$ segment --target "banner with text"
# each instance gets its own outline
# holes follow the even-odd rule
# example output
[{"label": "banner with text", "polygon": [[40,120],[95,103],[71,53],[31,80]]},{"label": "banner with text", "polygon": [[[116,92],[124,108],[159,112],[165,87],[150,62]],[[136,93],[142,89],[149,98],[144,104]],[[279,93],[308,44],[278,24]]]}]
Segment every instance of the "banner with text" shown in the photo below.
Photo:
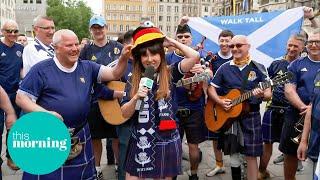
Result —
[{"label": "banner with text", "polygon": [[279,58],[286,54],[286,43],[289,37],[294,34],[300,33],[303,21],[303,6],[298,8],[291,9],[284,11],[279,11],[263,13],[258,13],[235,16],[205,17],[191,17],[188,23],[192,31],[194,45],[198,44],[204,36],[206,38],[204,45],[205,50],[216,52],[219,50],[218,41],[218,36],[222,30],[228,29],[232,31],[234,34],[239,35],[239,34],[248,36],[251,46],[250,53],[252,58],[268,67],[274,59]]}]

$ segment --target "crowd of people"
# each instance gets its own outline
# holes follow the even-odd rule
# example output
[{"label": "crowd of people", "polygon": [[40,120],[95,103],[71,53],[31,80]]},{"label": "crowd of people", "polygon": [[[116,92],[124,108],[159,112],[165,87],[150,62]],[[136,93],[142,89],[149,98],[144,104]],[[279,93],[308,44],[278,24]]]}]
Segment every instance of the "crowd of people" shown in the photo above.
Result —
[{"label": "crowd of people", "polygon": [[[43,175],[36,175],[24,172],[22,179],[103,179],[109,176],[101,170],[102,139],[107,139],[108,164],[115,164],[119,179],[137,180],[146,178],[161,179],[177,179],[182,172],[182,140],[185,134],[189,152],[190,171],[189,180],[199,180],[198,167],[202,160],[202,154],[199,144],[207,140],[211,140],[216,164],[205,175],[211,177],[227,171],[223,161],[223,155],[230,155],[231,175],[233,180],[241,180],[243,176],[241,168],[244,163],[247,167],[247,179],[252,180],[271,178],[267,169],[273,149],[273,143],[279,142],[279,150],[283,153],[278,159],[284,158],[283,172],[285,180],[294,180],[299,162],[311,158],[315,172],[320,150],[320,105],[319,101],[320,73],[320,30],[315,20],[312,8],[304,7],[304,18],[310,20],[314,29],[310,34],[294,34],[287,41],[287,51],[281,59],[275,59],[268,68],[261,64],[262,59],[252,59],[249,52],[251,45],[246,35],[236,35],[230,30],[222,30],[218,36],[219,50],[214,53],[204,47],[203,41],[192,48],[192,34],[188,24],[189,17],[182,17],[174,38],[168,37],[151,23],[146,23],[134,30],[130,30],[119,37],[117,41],[107,40],[107,23],[103,17],[95,15],[90,19],[89,28],[92,39],[84,38],[80,42],[75,32],[65,29],[55,31],[54,19],[44,16],[39,16],[34,19],[34,42],[28,43],[27,37],[19,32],[18,24],[12,20],[5,21],[0,28],[4,37],[0,42],[0,99],[1,117],[0,133],[6,127],[7,133],[18,118],[25,113],[39,111],[50,113],[62,120],[67,127],[75,129],[71,137],[77,137],[83,146],[81,150],[59,168],[51,173]],[[218,131],[213,132],[207,128],[204,116],[204,109],[209,99],[226,112],[230,111],[236,103],[225,95],[235,89],[243,93],[250,92],[251,97],[244,101],[242,113]],[[117,98],[121,107],[122,116],[129,120],[119,125],[112,125],[103,117],[98,104],[98,100],[112,100]],[[291,80],[284,85],[265,88],[257,85],[287,72],[293,75]],[[104,85],[109,81],[121,81],[127,83],[124,90],[113,90]],[[302,120],[304,126],[297,142],[293,142],[297,124]],[[185,83],[184,80],[200,74],[208,77],[199,81]],[[7,151],[7,165],[14,170],[19,170]],[[260,103],[267,101],[266,111],[261,118],[260,111]],[[146,77],[153,83],[148,87],[141,81]],[[307,56],[300,56],[305,49]]]}]

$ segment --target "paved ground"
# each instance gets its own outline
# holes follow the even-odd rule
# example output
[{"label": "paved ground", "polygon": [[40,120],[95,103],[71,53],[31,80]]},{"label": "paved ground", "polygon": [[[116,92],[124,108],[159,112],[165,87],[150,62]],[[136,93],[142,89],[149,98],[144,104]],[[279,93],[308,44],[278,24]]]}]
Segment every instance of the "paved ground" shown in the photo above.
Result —
[{"label": "paved ground", "polygon": [[[199,176],[201,180],[231,180],[231,174],[230,170],[229,157],[227,156],[224,157],[224,160],[227,172],[224,174],[218,175],[214,177],[206,177],[205,175],[207,171],[214,166],[214,155],[212,150],[212,146],[210,142],[205,142],[200,145],[200,147],[203,153],[203,160],[200,165],[199,170]],[[271,174],[271,180],[279,180],[283,179],[283,165],[275,165],[271,162],[276,156],[280,154],[280,153],[277,149],[278,144],[275,144],[274,147],[275,150],[268,168]],[[113,165],[107,165],[106,154],[104,150],[102,158],[102,167],[105,180],[116,180],[116,174]],[[22,172],[20,171],[11,171],[4,162],[2,166],[3,178],[5,180],[20,180]],[[312,176],[311,163],[308,161],[303,162],[304,167],[304,171],[297,174],[297,180],[311,180]],[[188,176],[187,172],[189,168],[189,162],[183,159],[183,175],[178,176],[178,180],[188,180]],[[188,153],[187,146],[183,144],[184,153]],[[5,156],[3,153],[2,155],[3,159]]]},{"label": "paved ground", "polygon": [[[213,152],[212,147],[212,142],[207,141],[199,145],[203,153],[203,159],[199,167],[199,171],[198,173],[200,180],[232,180],[231,176],[229,159],[228,155],[224,157],[224,163],[226,167],[226,173],[222,174],[212,177],[205,177],[206,172],[210,170],[210,168],[214,167],[215,161]],[[274,146],[274,152],[271,158],[268,168],[270,172],[272,180],[279,180],[283,179],[283,165],[275,165],[271,162],[281,153],[278,150],[278,145],[277,142]],[[115,170],[113,165],[107,165],[106,153],[104,148],[102,158],[102,168],[105,180],[117,180]],[[22,171],[14,171],[8,168],[5,161],[2,166],[3,178],[5,180],[21,180]],[[307,161],[303,162],[304,167],[304,171],[297,173],[296,180],[312,180],[312,168],[311,163],[308,159]],[[189,162],[183,159],[183,175],[178,176],[178,180],[188,180],[188,175],[187,173],[189,169]],[[187,146],[183,143],[183,149],[184,153],[188,154],[188,150]],[[5,160],[4,148],[3,148],[1,156]],[[103,147],[105,147],[105,140],[102,142],[104,143]]]}]

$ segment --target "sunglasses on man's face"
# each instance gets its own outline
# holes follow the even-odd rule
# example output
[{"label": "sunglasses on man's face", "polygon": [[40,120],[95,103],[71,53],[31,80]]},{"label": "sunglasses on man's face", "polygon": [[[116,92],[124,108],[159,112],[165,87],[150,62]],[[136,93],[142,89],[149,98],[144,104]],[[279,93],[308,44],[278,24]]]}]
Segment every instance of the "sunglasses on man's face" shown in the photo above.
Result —
[{"label": "sunglasses on man's face", "polygon": [[178,35],[177,37],[178,39],[182,39],[184,37],[186,39],[190,38],[192,36],[188,35]]},{"label": "sunglasses on man's face", "polygon": [[306,45],[308,46],[312,46],[314,44],[319,47],[320,47],[320,41],[307,41]]},{"label": "sunglasses on man's face", "polygon": [[233,49],[235,47],[239,49],[240,48],[244,45],[248,45],[247,44],[243,44],[237,43],[239,44],[231,44],[230,43],[229,48]]},{"label": "sunglasses on man's face", "polygon": [[15,29],[5,29],[3,30],[7,33],[11,33],[9,34],[14,33],[15,34],[19,32],[19,30]]}]

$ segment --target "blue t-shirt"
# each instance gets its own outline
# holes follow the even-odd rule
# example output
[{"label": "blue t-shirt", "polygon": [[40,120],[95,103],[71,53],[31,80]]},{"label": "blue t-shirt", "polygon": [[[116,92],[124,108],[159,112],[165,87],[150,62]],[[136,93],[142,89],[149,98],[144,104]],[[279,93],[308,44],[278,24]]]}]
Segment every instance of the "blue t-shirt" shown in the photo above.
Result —
[{"label": "blue t-shirt", "polygon": [[97,81],[98,76],[101,65],[88,61],[78,61],[77,66],[73,72],[65,72],[60,70],[53,59],[49,59],[38,63],[34,66],[31,69],[22,82],[19,89],[27,93],[35,99],[37,104],[49,111],[55,111],[62,116],[67,127],[75,127],[85,121],[90,108],[90,96],[93,83]]},{"label": "blue t-shirt", "polygon": [[[203,108],[204,104],[204,95],[202,95],[199,99],[194,101],[190,101],[188,98],[188,90],[183,87],[178,87],[176,88],[175,88],[177,96],[177,102],[179,107],[182,107],[187,108],[193,110],[198,110]],[[184,57],[179,55],[174,52],[171,52],[166,54],[166,59],[169,65],[170,64],[171,64],[182,61],[184,58]],[[200,52],[200,57],[203,57],[203,53]]]},{"label": "blue t-shirt", "polygon": [[[241,90],[242,84],[244,79],[245,79],[248,72],[249,71],[248,79],[245,87],[243,91],[245,92],[253,89],[257,86],[259,82],[263,82],[267,79],[266,75],[263,74],[253,62],[251,62],[251,68],[250,70],[250,65],[247,65],[240,70],[238,66],[234,65],[233,61],[232,60],[228,62],[220,66],[220,67],[217,71],[211,82],[211,85],[216,86],[218,95],[226,95],[230,90],[235,89]],[[257,98],[253,96],[253,97],[249,98],[248,100],[249,104],[253,105],[257,105],[261,103],[262,102],[261,98]],[[264,68],[264,66],[263,65],[256,62],[260,67]]]},{"label": "blue t-shirt", "polygon": [[305,104],[309,104],[311,101],[312,95],[314,88],[314,80],[317,72],[320,68],[320,61],[313,61],[308,57],[304,57],[290,63],[287,70],[293,73],[293,77],[290,83],[292,83],[296,85],[296,90],[300,98]]},{"label": "blue t-shirt", "polygon": [[[281,75],[287,72],[287,68],[290,62],[283,59],[279,60],[274,60],[268,68],[268,74],[271,79],[279,75]],[[284,92],[284,85],[276,85],[278,86],[274,86],[272,92],[272,105],[285,107],[289,106],[289,102],[288,101],[285,97]]]},{"label": "blue t-shirt", "polygon": [[213,73],[214,74],[215,74],[219,67],[223,64],[231,60],[232,60],[233,57],[231,55],[231,57],[226,59],[220,56],[219,53],[217,53],[213,56],[215,57],[211,60],[211,70]]},{"label": "blue t-shirt", "polygon": [[2,42],[0,40],[0,84],[7,93],[10,96],[15,94],[19,87],[20,77],[20,72],[23,66],[22,56],[23,50],[23,46],[17,43],[16,43],[11,47],[9,47]]},{"label": "blue t-shirt", "polygon": [[[104,47],[100,47],[96,45],[92,42],[84,47],[81,52],[79,58],[83,60],[88,60],[93,61],[99,64],[102,64],[106,66],[108,65],[110,66],[115,65],[120,56],[123,46],[119,43],[115,41],[109,40]],[[113,99],[113,93],[114,91],[99,83],[95,83],[97,84],[94,84],[94,88],[92,102],[97,102],[98,97],[99,98],[104,99]]]}]

